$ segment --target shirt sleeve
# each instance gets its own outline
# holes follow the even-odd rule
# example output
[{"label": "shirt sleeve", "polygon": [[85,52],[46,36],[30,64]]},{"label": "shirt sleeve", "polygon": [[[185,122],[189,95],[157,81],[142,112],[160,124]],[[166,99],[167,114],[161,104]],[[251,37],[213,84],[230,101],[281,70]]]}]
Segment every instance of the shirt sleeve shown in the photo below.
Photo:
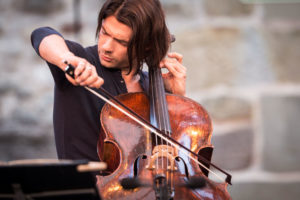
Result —
[{"label": "shirt sleeve", "polygon": [[[64,40],[64,37],[57,31],[50,27],[42,27],[34,30],[31,35],[31,42],[34,49],[39,56],[40,56],[39,49],[40,44],[44,38],[50,35],[55,34],[61,36]],[[65,78],[65,74],[60,68],[48,62],[47,63],[54,79],[55,83],[58,88],[65,88],[69,86],[74,86]],[[67,46],[70,51],[75,55],[83,58],[87,58],[87,54],[84,48],[79,44],[75,42],[67,40],[65,40]]]},{"label": "shirt sleeve", "polygon": [[63,39],[63,37],[60,33],[53,29],[49,27],[42,27],[34,30],[31,35],[31,42],[33,47],[38,55],[40,56],[39,49],[40,44],[43,39],[48,36],[54,34],[61,36]]}]

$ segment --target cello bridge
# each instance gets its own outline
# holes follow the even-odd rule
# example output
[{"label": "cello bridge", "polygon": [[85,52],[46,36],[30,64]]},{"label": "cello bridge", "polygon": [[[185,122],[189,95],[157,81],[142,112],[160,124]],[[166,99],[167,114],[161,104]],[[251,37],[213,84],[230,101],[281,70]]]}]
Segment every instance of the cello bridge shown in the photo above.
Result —
[{"label": "cello bridge", "polygon": [[145,167],[148,169],[152,170],[156,168],[156,161],[161,158],[164,159],[166,159],[168,164],[167,166],[167,170],[175,171],[177,168],[175,165],[175,159],[178,155],[178,154],[177,150],[173,147],[168,145],[159,145],[154,147],[151,158],[149,161],[149,164]]}]

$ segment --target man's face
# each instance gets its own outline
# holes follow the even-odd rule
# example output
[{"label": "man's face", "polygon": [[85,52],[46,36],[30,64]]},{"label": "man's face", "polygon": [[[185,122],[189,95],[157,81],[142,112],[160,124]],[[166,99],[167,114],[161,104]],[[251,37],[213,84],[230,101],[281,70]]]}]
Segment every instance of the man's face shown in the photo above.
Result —
[{"label": "man's face", "polygon": [[102,65],[108,68],[114,68],[125,69],[129,67],[128,57],[127,52],[127,47],[132,34],[132,29],[126,25],[121,23],[113,16],[109,16],[103,20],[101,29],[99,34],[98,45],[98,54]]}]

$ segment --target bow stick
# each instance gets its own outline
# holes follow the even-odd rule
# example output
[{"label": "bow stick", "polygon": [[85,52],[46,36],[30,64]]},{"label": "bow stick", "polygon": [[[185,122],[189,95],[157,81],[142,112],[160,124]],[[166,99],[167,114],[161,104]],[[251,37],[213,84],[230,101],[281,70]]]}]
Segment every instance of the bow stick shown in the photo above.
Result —
[{"label": "bow stick", "polygon": [[[221,180],[223,181],[223,179],[218,175],[216,173],[209,169],[193,157],[190,156],[189,153],[193,155],[205,163],[212,166],[226,175],[226,179],[225,180],[228,184],[232,185],[231,180],[232,176],[228,173],[223,170],[200,155],[193,152],[189,149],[178,142],[154,126],[142,117],[126,106],[103,88],[92,88],[85,86],[83,86],[84,88],[109,104],[129,117],[153,133],[157,135],[163,139],[171,144],[179,150],[184,149],[183,153],[185,153],[189,158],[193,160],[207,170],[212,173]],[[70,64],[69,65],[67,61],[64,63],[68,65],[65,69],[65,73],[72,77],[74,79],[75,77],[74,73],[75,67]],[[123,108],[121,108],[116,104],[118,104]]]}]

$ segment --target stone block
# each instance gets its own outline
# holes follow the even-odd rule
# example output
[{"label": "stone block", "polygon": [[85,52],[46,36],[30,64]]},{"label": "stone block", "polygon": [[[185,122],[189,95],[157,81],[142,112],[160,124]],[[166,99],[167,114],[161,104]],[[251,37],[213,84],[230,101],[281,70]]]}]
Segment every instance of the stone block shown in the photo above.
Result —
[{"label": "stone block", "polygon": [[7,9],[9,9],[11,4],[11,1],[0,0],[0,11],[3,12]]},{"label": "stone block", "polygon": [[298,62],[300,55],[300,31],[295,30],[291,32],[279,32],[268,30],[262,27],[258,28],[251,28],[217,27],[204,26],[201,28],[193,28],[176,35],[177,40],[173,45],[174,51],[183,52],[184,57],[183,61],[187,69],[187,94],[221,85],[231,87],[245,87],[262,84],[269,84],[286,82],[299,83],[300,75],[300,67],[298,67]]},{"label": "stone block", "polygon": [[22,11],[30,13],[45,14],[47,14],[60,11],[64,9],[64,1],[58,0],[19,0],[13,2],[13,6],[19,10]]},{"label": "stone block", "polygon": [[218,28],[204,27],[202,28],[190,29],[180,34],[175,35],[177,39],[173,46],[174,50],[172,51],[183,52],[184,54],[184,58],[183,60],[184,64],[187,68],[187,91],[193,91],[204,88],[208,88],[218,84],[233,85],[237,72],[235,67],[239,64],[236,58],[240,55],[239,50],[239,45],[241,41],[241,34],[240,29],[224,27]]},{"label": "stone block", "polygon": [[228,16],[232,17],[245,16],[251,15],[253,11],[253,5],[246,4],[242,4],[241,1],[237,0],[221,0],[223,1],[217,0],[204,0],[203,7],[204,5],[204,10],[208,16]]},{"label": "stone block", "polygon": [[261,117],[263,140],[263,151],[262,149],[263,157],[263,166],[265,170],[282,172],[289,171],[300,170],[300,147],[299,143],[300,139],[300,125],[299,121],[300,117],[300,95],[273,95],[269,94],[261,97],[261,112],[260,110]]},{"label": "stone block", "polygon": [[252,110],[251,109],[251,103],[244,99],[237,97],[232,97],[224,95],[223,95],[212,98],[207,98],[199,102],[203,105],[210,115],[213,121],[235,120],[238,119],[248,119],[248,121],[251,117]]},{"label": "stone block", "polygon": [[0,38],[3,36],[4,30],[3,30],[1,22],[0,23],[1,27],[0,25]]},{"label": "stone block", "polygon": [[252,158],[253,140],[253,130],[249,127],[250,128],[246,128],[233,129],[225,134],[213,134],[212,139],[212,145],[214,146],[214,150],[212,158],[212,162],[223,169],[230,170],[237,170],[244,169],[250,166]]},{"label": "stone block", "polygon": [[274,4],[263,4],[263,6],[264,20],[269,21],[276,20],[299,21],[300,15],[300,4],[295,2],[296,3],[284,3],[282,0],[282,3]]},{"label": "stone block", "polygon": [[190,17],[195,16],[199,13],[197,12],[201,7],[201,1],[197,0],[188,0],[184,1],[180,0],[161,0],[161,3],[164,10],[167,16],[174,15],[178,16],[179,15],[182,17]]},{"label": "stone block", "polygon": [[243,182],[233,183],[233,185],[232,186],[228,186],[229,191],[231,195],[232,199],[241,200],[248,200],[252,199],[259,200],[283,200],[281,199],[290,200],[294,200],[299,199],[300,193],[300,181],[298,182],[284,182],[280,183],[272,182],[257,182],[253,181],[255,182]]},{"label": "stone block", "polygon": [[265,30],[264,35],[264,39],[267,45],[266,46],[268,53],[268,58],[272,68],[275,78],[278,82],[282,82],[284,83],[289,82],[300,83],[300,75],[299,77],[300,71],[299,63],[300,51],[300,28],[288,31],[278,30]]},{"label": "stone block", "polygon": [[51,158],[56,158],[56,152],[54,138],[53,133],[53,129],[44,127],[45,128],[26,127],[20,128],[22,127],[7,129],[3,128],[3,124],[0,124],[0,161],[6,161],[24,159],[28,159]]}]

